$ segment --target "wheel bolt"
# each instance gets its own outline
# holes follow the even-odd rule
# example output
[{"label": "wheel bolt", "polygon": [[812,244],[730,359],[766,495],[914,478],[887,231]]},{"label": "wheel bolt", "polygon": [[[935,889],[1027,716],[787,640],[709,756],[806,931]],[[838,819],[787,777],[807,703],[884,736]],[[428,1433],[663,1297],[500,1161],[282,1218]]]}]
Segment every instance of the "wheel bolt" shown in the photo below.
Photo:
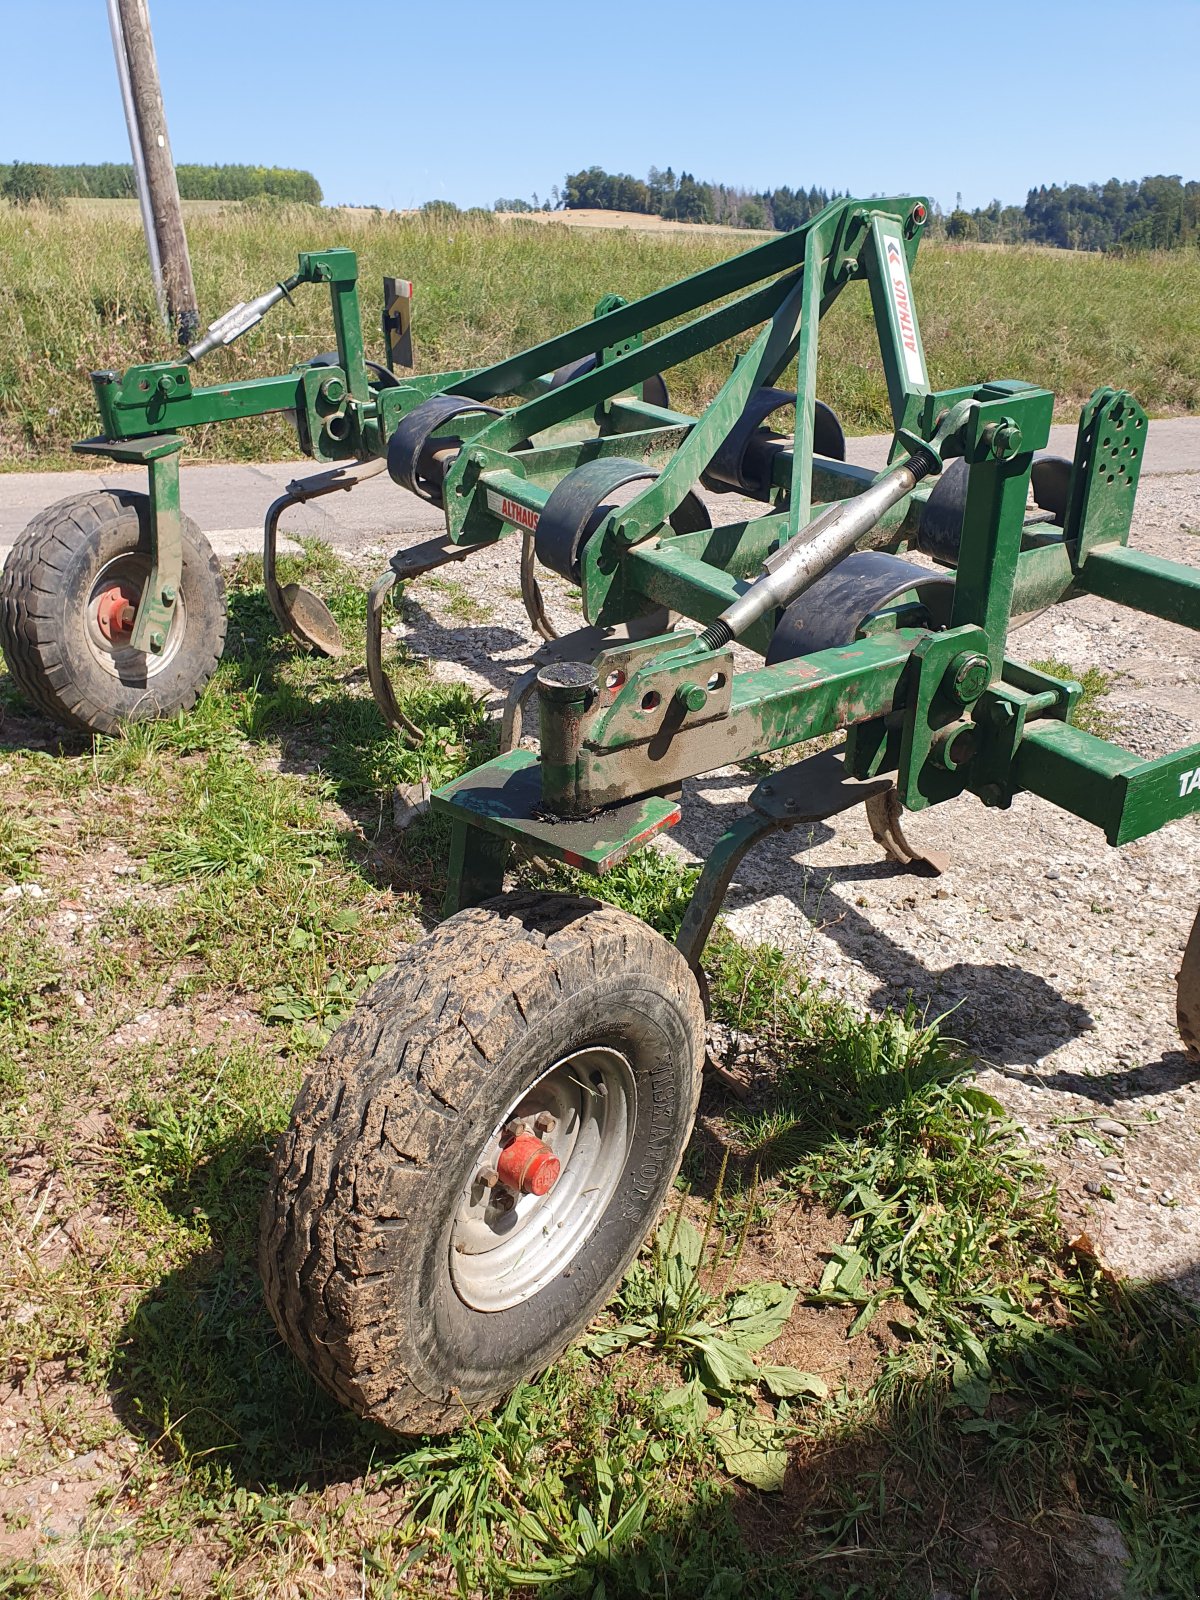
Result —
[{"label": "wheel bolt", "polygon": [[499,1212],[506,1213],[515,1208],[517,1196],[510,1190],[499,1186],[493,1192],[491,1203],[492,1207]]},{"label": "wheel bolt", "polygon": [[176,598],[176,591],[174,587],[170,585],[165,585],[161,591],[161,597],[163,604],[168,605],[173,604]]},{"label": "wheel bolt", "polygon": [[483,1168],[476,1174],[476,1182],[490,1190],[496,1187],[500,1180],[498,1172],[494,1169]]},{"label": "wheel bolt", "polygon": [[557,1126],[557,1118],[548,1112],[541,1112],[534,1119],[533,1127],[536,1134],[543,1137],[554,1131]]}]

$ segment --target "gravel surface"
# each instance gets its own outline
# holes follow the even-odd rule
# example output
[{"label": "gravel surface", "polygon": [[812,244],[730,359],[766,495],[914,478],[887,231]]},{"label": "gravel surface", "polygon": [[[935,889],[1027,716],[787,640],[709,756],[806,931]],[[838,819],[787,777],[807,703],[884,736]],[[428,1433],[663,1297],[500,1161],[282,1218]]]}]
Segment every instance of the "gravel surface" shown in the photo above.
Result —
[{"label": "gravel surface", "polygon": [[[911,998],[979,1057],[982,1084],[1008,1107],[1059,1180],[1067,1224],[1086,1231],[1104,1261],[1121,1272],[1171,1280],[1200,1298],[1200,1068],[1186,1061],[1175,1030],[1175,975],[1200,899],[1200,818],[1174,824],[1148,839],[1111,850],[1097,829],[1025,794],[1008,811],[990,810],[968,795],[913,818],[910,833],[952,856],[951,869],[940,880],[913,876],[883,861],[860,811],[765,841],[743,862],[725,906],[728,923],[742,937],[781,945],[833,989],[873,1009]],[[1079,672],[1096,665],[1114,678],[1104,705],[1126,745],[1149,758],[1200,739],[1200,635],[1086,597],[1045,612],[1015,635],[1012,652],[1026,661],[1055,657]],[[468,681],[500,705],[505,688],[527,663],[533,643],[517,588],[517,544],[510,542],[412,584],[395,634],[431,660],[436,676]],[[1180,474],[1142,480],[1132,542],[1139,549],[1200,566],[1200,476]],[[665,847],[700,860],[754,783],[744,772],[728,768],[686,786],[683,822]],[[576,612],[565,584],[543,579],[552,614],[569,626]],[[726,496],[710,498],[715,520],[732,521],[761,509]]]}]

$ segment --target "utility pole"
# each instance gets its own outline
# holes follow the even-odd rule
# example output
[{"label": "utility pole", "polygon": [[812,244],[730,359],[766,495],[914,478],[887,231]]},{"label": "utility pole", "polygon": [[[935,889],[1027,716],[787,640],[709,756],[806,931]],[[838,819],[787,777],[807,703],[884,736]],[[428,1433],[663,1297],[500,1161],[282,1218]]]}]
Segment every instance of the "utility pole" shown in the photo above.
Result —
[{"label": "utility pole", "polygon": [[160,310],[183,344],[190,343],[199,327],[199,315],[174,166],[169,141],[146,0],[107,0],[109,17],[151,267]]}]

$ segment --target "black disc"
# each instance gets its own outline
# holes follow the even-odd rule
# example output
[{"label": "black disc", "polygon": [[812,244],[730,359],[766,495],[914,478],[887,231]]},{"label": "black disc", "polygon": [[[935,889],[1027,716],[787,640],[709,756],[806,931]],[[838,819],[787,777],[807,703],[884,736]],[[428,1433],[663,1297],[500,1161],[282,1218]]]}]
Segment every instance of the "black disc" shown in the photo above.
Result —
[{"label": "black disc", "polygon": [[[555,371],[550,380],[550,389],[558,388],[592,370],[597,366],[598,356],[592,354],[566,364]],[[642,382],[642,403],[669,410],[669,394],[664,378],[659,374],[653,374]]]},{"label": "black disc", "polygon": [[882,551],[855,551],[829,570],[786,608],[772,636],[766,658],[768,666],[825,649],[850,646],[865,618],[888,606],[910,591],[914,591],[936,628],[948,624],[955,582],[952,574],[932,571]]},{"label": "black disc", "polygon": [[500,414],[496,408],[464,396],[446,393],[433,396],[400,421],[388,442],[387,457],[388,471],[394,481],[434,504],[442,504],[442,485],[444,474],[435,458],[435,450],[462,448],[462,439],[452,436],[433,439],[436,430],[456,416],[472,413],[495,416]]},{"label": "black disc", "polygon": [[[594,533],[614,506],[610,498],[621,486],[641,480],[652,481],[659,475],[656,470],[629,458],[604,457],[588,462],[566,475],[553,490],[540,514],[535,535],[535,551],[539,562],[575,583],[580,582],[582,555],[588,538]],[[675,533],[693,532],[712,525],[705,505],[693,492],[688,494],[669,520]]]}]

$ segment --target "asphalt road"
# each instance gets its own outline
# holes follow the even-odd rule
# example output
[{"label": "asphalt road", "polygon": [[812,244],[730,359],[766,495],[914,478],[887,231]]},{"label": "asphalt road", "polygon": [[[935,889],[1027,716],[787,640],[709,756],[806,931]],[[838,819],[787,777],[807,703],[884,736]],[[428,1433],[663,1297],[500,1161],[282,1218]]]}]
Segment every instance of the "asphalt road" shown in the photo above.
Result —
[{"label": "asphalt road", "polygon": [[[314,462],[302,461],[254,465],[184,465],[182,471],[182,505],[206,533],[222,560],[260,547],[262,519],[269,504],[292,479],[319,470]],[[375,546],[408,542],[400,536],[440,531],[444,525],[440,511],[393,484],[385,473],[358,486],[349,494],[336,494],[286,513],[281,531],[317,535],[347,555]],[[106,465],[98,469],[0,475],[0,561],[32,517],[53,502],[101,487],[145,487],[145,470]],[[1200,417],[1155,420],[1150,426],[1142,475],[1200,473]],[[878,470],[885,464],[891,436],[875,435],[848,439],[849,460]],[[1050,453],[1073,455],[1075,425],[1060,425],[1051,429]]]}]

